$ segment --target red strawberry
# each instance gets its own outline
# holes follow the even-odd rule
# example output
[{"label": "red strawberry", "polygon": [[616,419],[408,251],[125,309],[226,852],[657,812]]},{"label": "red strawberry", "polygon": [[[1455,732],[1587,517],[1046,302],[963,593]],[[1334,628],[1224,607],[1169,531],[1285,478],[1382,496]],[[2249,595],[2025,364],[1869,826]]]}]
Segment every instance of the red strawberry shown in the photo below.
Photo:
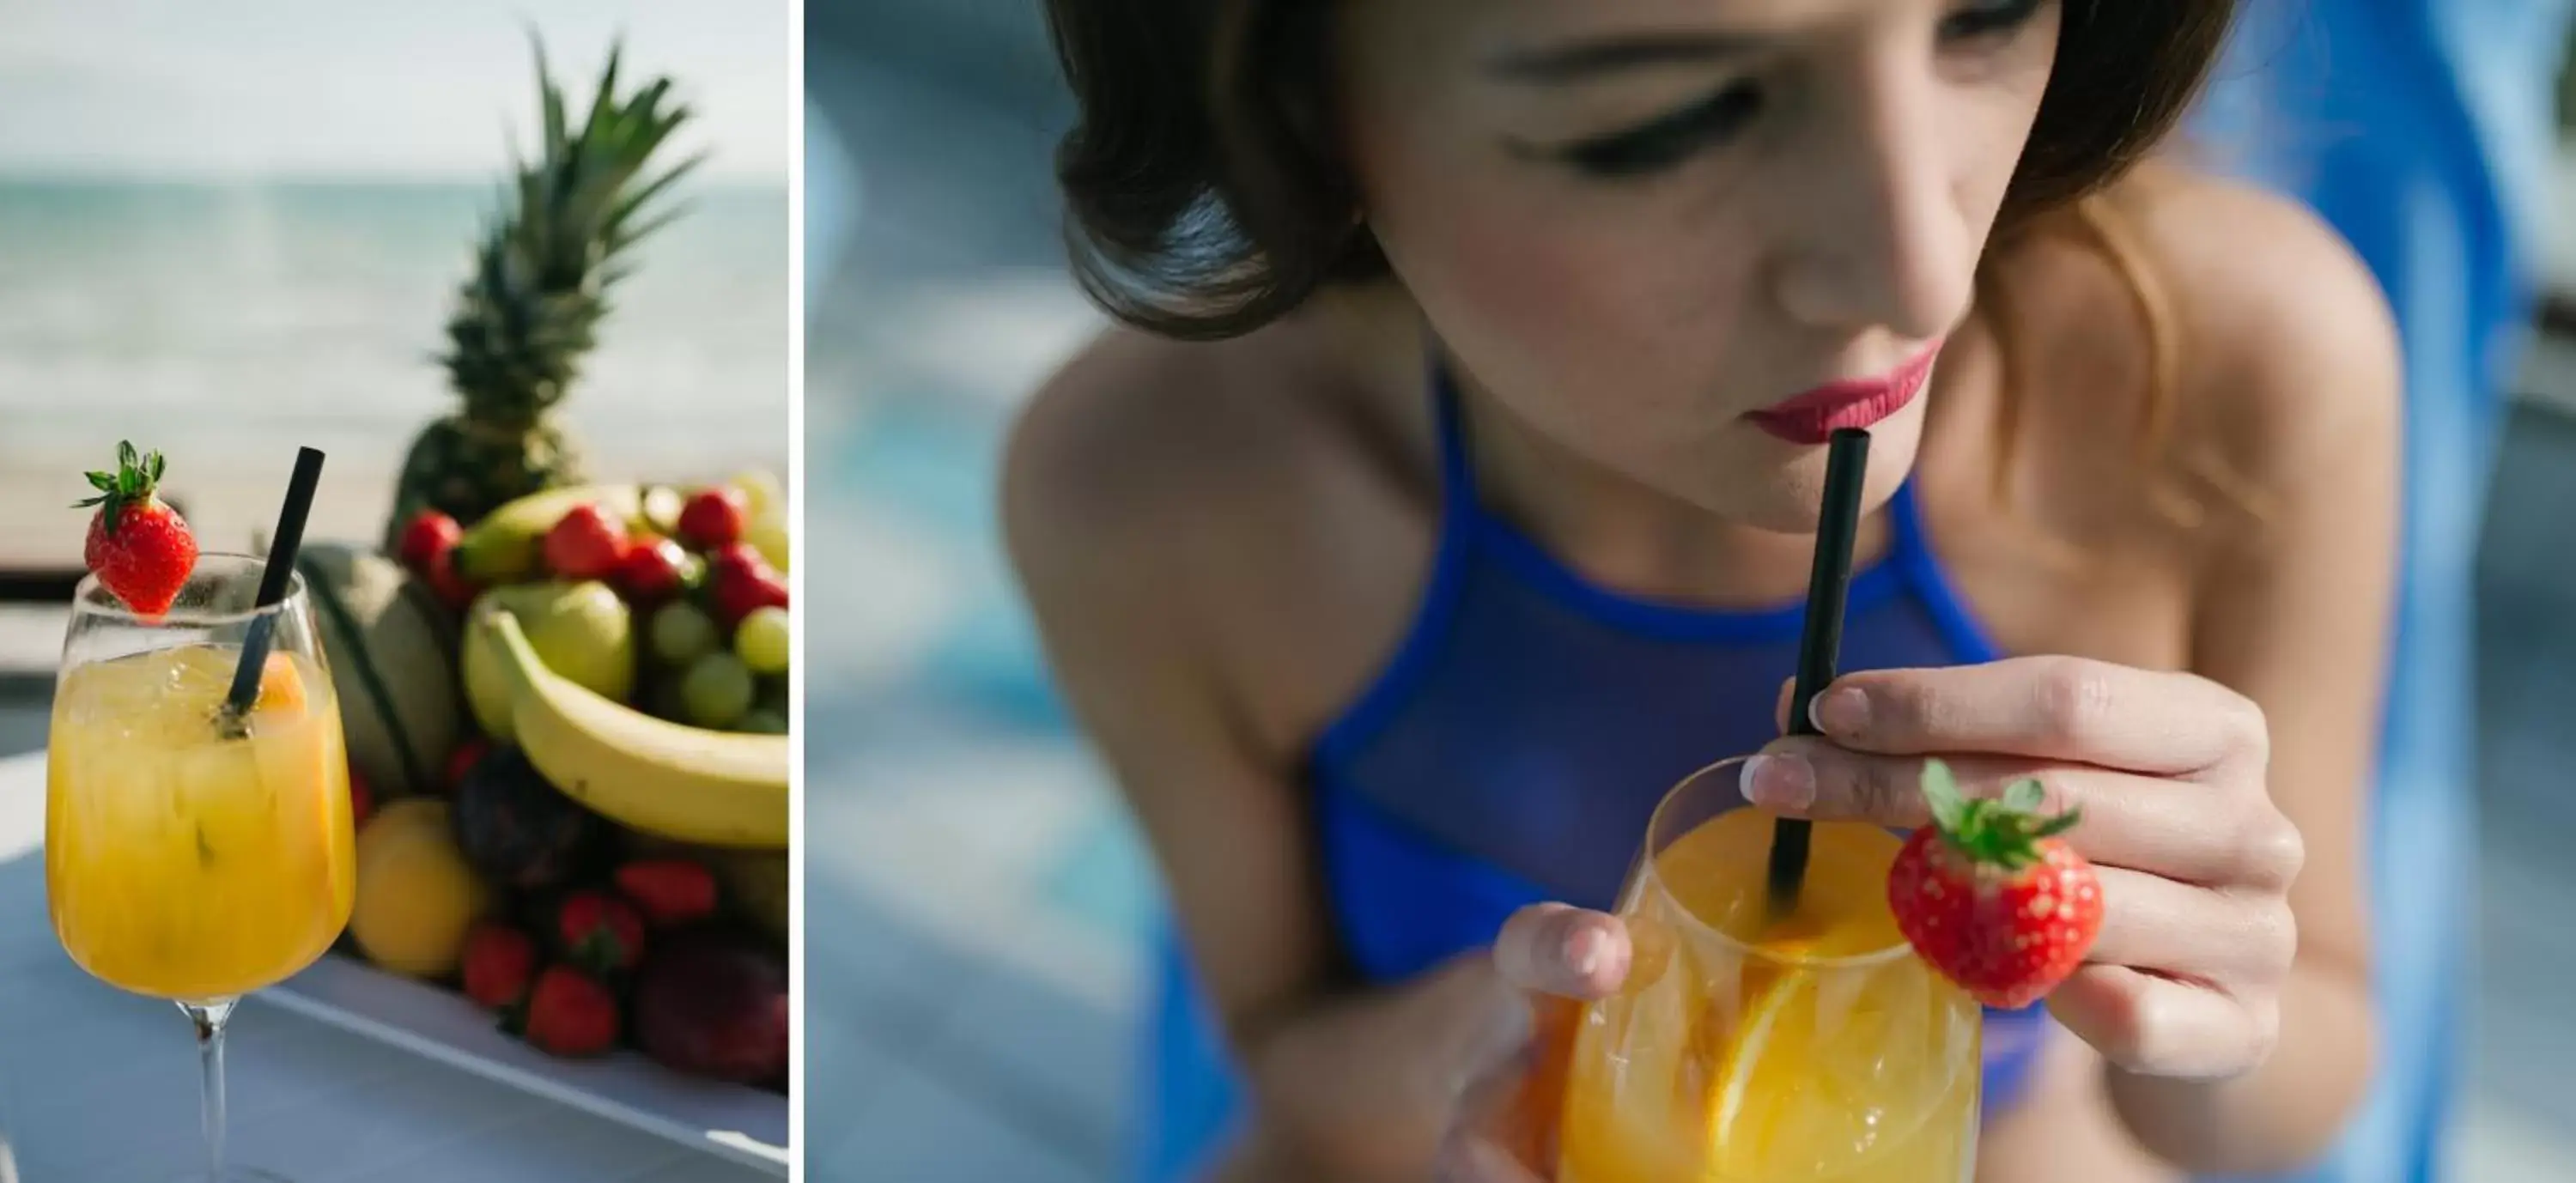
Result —
[{"label": "red strawberry", "polygon": [[688,859],[668,858],[631,862],[620,868],[614,876],[618,888],[656,926],[671,927],[706,917],[716,910],[718,895],[717,881],[706,867]]},{"label": "red strawberry", "polygon": [[605,579],[617,573],[630,545],[624,524],[591,503],[574,506],[547,531],[541,544],[547,568],[562,578],[573,580]]},{"label": "red strawberry", "polygon": [[621,1024],[617,1000],[603,984],[573,968],[559,965],[549,967],[537,978],[523,1010],[510,1025],[530,1044],[557,1056],[582,1057],[601,1054],[614,1047]]},{"label": "red strawberry", "polygon": [[2078,823],[2076,811],[2048,817],[2038,813],[2044,794],[2039,781],[2026,779],[2010,786],[2000,801],[1964,798],[1945,764],[1927,760],[1921,783],[1934,823],[1913,831],[1888,874],[1888,898],[1901,932],[1924,960],[1987,1006],[2017,1010],[2039,1000],[2077,968],[2090,949],[2102,922],[2102,898],[2091,864],[2056,837]]},{"label": "red strawberry", "polygon": [[138,454],[131,442],[120,442],[116,472],[89,472],[86,479],[100,494],[77,503],[77,508],[99,507],[89,527],[85,548],[86,566],[98,575],[103,586],[144,617],[158,617],[168,612],[187,582],[199,554],[196,542],[186,522],[154,494],[166,467],[161,452]]},{"label": "red strawberry", "polygon": [[640,539],[630,549],[619,568],[617,582],[630,601],[640,604],[655,604],[679,594],[689,581],[695,559],[676,542],[663,538]]},{"label": "red strawberry", "polygon": [[452,516],[435,509],[423,509],[407,523],[399,540],[396,557],[405,568],[426,577],[441,569],[450,567],[450,555],[463,536],[462,527]]},{"label": "red strawberry", "polygon": [[733,543],[741,538],[748,518],[748,499],[740,490],[727,486],[715,486],[698,491],[685,502],[676,525],[681,538],[703,550],[710,550]]},{"label": "red strawberry", "polygon": [[705,555],[710,582],[757,573],[768,569],[769,565],[764,555],[749,543],[736,541],[710,549]]},{"label": "red strawberry", "polygon": [[645,939],[645,924],[633,905],[602,891],[588,890],[571,893],[556,910],[557,935],[567,958],[580,966],[603,973],[632,969],[642,958]]},{"label": "red strawberry", "polygon": [[536,970],[537,944],[526,932],[506,924],[487,921],[476,924],[467,936],[462,956],[462,977],[465,994],[479,1005],[502,1012],[518,1005],[526,998]]},{"label": "red strawberry", "polygon": [[439,602],[460,613],[471,607],[480,590],[451,560],[443,559],[423,576]]},{"label": "red strawberry", "polygon": [[491,750],[488,741],[478,736],[466,739],[451,755],[445,771],[443,786],[452,793],[474,767]]},{"label": "red strawberry", "polygon": [[348,770],[348,779],[351,797],[353,825],[363,826],[374,812],[374,795],[362,775],[353,767]]},{"label": "red strawberry", "polygon": [[757,608],[773,606],[785,609],[790,605],[788,584],[756,549],[745,543],[737,542],[718,549],[710,558],[708,579],[709,601],[715,617],[728,631]]}]

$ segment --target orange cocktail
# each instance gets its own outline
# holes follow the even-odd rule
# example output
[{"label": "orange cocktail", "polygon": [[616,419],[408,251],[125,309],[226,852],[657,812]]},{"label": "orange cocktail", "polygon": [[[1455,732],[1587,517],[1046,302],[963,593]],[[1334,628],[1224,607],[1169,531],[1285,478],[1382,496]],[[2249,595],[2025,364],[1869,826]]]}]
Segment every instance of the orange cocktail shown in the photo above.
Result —
[{"label": "orange cocktail", "polygon": [[1814,827],[1809,868],[1794,912],[1771,916],[1765,882],[1772,819],[1740,798],[1738,761],[1728,761],[1683,782],[1660,807],[1619,909],[1637,943],[1637,958],[1623,994],[1585,1007],[1574,1025],[1555,1140],[1560,1183],[1780,1183],[1791,1179],[1859,1183],[1962,1183],[1972,1177],[1980,1088],[1980,1011],[1972,1000],[1913,955],[1885,902],[1886,875],[1902,841],[1884,830],[1861,824],[1823,823]]}]

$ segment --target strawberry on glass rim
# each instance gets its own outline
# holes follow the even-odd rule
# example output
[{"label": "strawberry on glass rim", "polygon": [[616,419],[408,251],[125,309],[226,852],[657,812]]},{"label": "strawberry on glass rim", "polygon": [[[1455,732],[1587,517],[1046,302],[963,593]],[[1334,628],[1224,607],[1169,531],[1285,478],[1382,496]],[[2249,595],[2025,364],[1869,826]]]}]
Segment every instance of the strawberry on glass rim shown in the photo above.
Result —
[{"label": "strawberry on glass rim", "polygon": [[119,442],[117,469],[85,474],[96,495],[76,503],[75,508],[98,507],[88,529],[84,553],[86,567],[97,575],[102,585],[142,617],[157,618],[169,612],[190,577],[198,557],[198,546],[187,523],[156,494],[167,464],[159,451],[139,453],[131,442]]},{"label": "strawberry on glass rim", "polygon": [[2040,812],[2045,792],[2037,779],[2017,780],[1998,800],[1967,798],[1945,763],[1927,760],[1920,785],[1933,821],[1912,833],[1888,873],[1888,899],[1901,932],[1924,960],[1986,1006],[2016,1010],[2038,1001],[2080,966],[2100,931],[2104,902],[2091,864],[2057,836],[2079,824],[2079,810],[2049,816]]}]

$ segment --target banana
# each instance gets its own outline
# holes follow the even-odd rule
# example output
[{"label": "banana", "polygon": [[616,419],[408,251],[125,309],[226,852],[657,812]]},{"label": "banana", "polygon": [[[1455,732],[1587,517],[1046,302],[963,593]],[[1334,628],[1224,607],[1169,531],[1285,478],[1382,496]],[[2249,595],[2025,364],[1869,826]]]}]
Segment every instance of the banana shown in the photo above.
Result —
[{"label": "banana", "polygon": [[456,561],[462,574],[480,586],[520,582],[534,577],[542,571],[542,542],[545,535],[575,505],[594,503],[610,516],[632,524],[643,517],[643,492],[635,485],[598,484],[551,489],[529,494],[500,506],[465,532],[457,547]]},{"label": "banana", "polygon": [[516,619],[505,610],[488,609],[477,612],[471,628],[499,650],[513,690],[512,721],[518,744],[538,770],[558,788],[604,816],[641,831],[688,842],[741,849],[784,850],[789,844],[790,740],[787,736],[736,734],[683,726],[647,715],[569,681],[543,667]]}]

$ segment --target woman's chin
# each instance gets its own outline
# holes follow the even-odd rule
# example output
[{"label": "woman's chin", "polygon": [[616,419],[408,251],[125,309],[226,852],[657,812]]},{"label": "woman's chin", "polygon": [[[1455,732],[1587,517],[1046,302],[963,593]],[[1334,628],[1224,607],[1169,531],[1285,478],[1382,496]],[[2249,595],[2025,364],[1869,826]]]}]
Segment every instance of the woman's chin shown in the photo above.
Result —
[{"label": "woman's chin", "polygon": [[[1813,534],[1819,526],[1828,450],[1825,446],[1784,441],[1745,423],[1731,463],[1710,465],[1722,478],[1703,483],[1689,499],[1707,509],[1751,527],[1784,534]],[[1863,502],[1864,513],[1875,511],[1892,499],[1913,465],[1918,423],[1901,416],[1872,431]]]}]

